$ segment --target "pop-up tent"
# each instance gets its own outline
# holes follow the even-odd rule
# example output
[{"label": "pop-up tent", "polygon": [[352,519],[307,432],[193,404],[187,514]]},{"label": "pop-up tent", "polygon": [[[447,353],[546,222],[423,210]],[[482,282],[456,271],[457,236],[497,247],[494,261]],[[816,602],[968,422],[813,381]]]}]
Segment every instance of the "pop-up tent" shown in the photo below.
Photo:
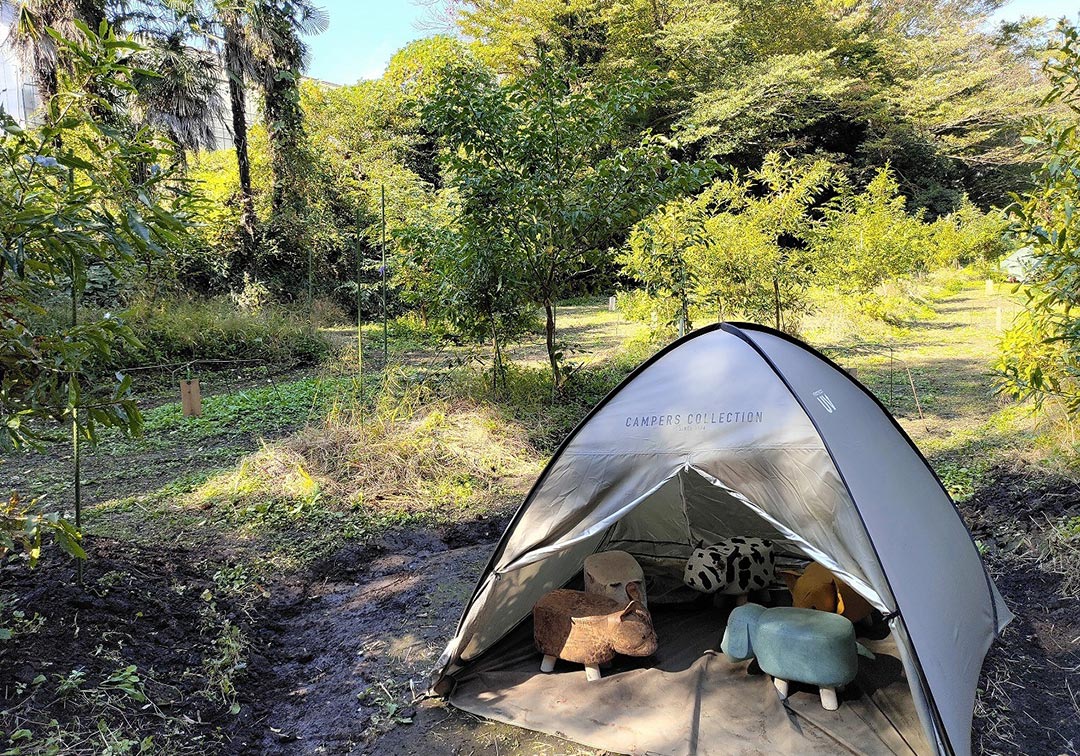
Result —
[{"label": "pop-up tent", "polygon": [[[759,325],[724,323],[692,332],[646,361],[600,403],[562,444],[507,527],[436,669],[432,688],[457,706],[477,714],[617,752],[675,754],[792,753],[968,753],[976,685],[986,651],[1011,618],[954,504],[920,452],[880,402],[841,368],[800,341]],[[767,679],[747,663],[735,664],[716,652],[726,616],[724,608],[707,602],[663,603],[665,568],[677,575],[694,545],[734,534],[772,538],[784,554],[815,560],[833,571],[882,613],[875,638],[862,638],[876,653],[874,660],[860,659],[860,672],[836,713],[823,710],[809,687],[780,702]],[[613,548],[633,553],[645,569],[659,649],[652,659],[619,658],[598,682],[587,682],[580,668],[562,662],[553,674],[542,674],[531,641],[531,607],[544,593],[578,580],[586,555]]]}]

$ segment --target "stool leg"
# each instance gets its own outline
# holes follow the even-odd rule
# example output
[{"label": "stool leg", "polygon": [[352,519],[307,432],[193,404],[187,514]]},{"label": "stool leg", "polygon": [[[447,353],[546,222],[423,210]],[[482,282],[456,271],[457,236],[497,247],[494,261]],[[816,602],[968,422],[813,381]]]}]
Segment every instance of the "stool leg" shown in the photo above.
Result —
[{"label": "stool leg", "polygon": [[824,709],[830,711],[836,711],[839,707],[836,688],[831,687],[820,687],[820,695],[821,703]]},{"label": "stool leg", "polygon": [[788,681],[773,677],[773,684],[781,700],[786,700],[788,697],[789,686]]},{"label": "stool leg", "polygon": [[553,655],[544,655],[540,668],[541,671],[545,673],[551,673],[554,669],[557,657]]},{"label": "stool leg", "polygon": [[587,681],[595,681],[601,679],[601,673],[598,666],[594,665],[585,665],[585,669]]}]

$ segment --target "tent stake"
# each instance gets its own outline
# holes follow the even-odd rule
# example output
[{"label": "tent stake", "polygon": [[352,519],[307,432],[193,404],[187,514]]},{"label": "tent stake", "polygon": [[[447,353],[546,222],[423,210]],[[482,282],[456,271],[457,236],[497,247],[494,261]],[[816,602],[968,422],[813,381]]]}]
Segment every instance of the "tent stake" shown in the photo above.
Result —
[{"label": "tent stake", "polygon": [[928,431],[930,430],[928,424],[926,424],[922,408],[917,393],[910,368],[905,364],[905,369],[907,373],[911,387],[914,400],[916,404],[920,419]]}]

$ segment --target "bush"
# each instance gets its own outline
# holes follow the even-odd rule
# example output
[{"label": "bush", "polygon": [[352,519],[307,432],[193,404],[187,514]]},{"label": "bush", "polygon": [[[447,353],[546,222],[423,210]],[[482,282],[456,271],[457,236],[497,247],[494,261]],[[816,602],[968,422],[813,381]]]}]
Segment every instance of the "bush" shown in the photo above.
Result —
[{"label": "bush", "polygon": [[[136,335],[137,343],[118,342],[86,366],[87,373],[100,375],[137,367],[172,364],[200,360],[260,360],[277,364],[316,364],[328,355],[330,346],[326,338],[320,334],[306,315],[279,305],[264,304],[255,309],[245,309],[227,296],[201,299],[181,295],[173,298],[154,300],[148,297],[137,297],[118,318]],[[69,317],[62,302],[57,301],[35,319],[35,325],[47,329]],[[340,318],[341,312],[330,303],[316,303],[315,314],[331,319]],[[80,320],[93,320],[106,315],[105,310],[84,307],[80,312]]]},{"label": "bush", "polygon": [[263,360],[268,362],[312,364],[322,360],[329,351],[328,343],[304,316],[279,305],[264,305],[254,310],[244,310],[224,296],[205,300],[183,299],[154,302],[144,299],[135,301],[124,316],[141,341],[141,348],[125,348],[122,354],[131,364],[148,365],[193,360]]}]

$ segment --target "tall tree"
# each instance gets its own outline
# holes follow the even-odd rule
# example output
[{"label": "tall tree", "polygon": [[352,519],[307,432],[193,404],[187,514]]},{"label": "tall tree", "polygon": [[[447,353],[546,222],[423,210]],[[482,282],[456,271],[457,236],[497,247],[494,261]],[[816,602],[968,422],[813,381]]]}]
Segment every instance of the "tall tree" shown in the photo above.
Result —
[{"label": "tall tree", "polygon": [[293,174],[304,162],[305,134],[300,100],[299,83],[308,61],[308,50],[302,36],[321,33],[327,28],[328,18],[324,10],[304,0],[255,0],[250,7],[246,34],[257,82],[262,92],[266,123],[271,142],[273,181],[271,204],[275,213],[283,209]]},{"label": "tall tree", "polygon": [[654,85],[642,79],[624,79],[599,89],[578,78],[578,69],[544,56],[535,71],[508,85],[479,86],[464,78],[455,81],[427,111],[445,138],[444,162],[448,184],[459,193],[459,223],[494,246],[512,248],[533,301],[544,309],[545,340],[555,390],[560,389],[566,377],[562,347],[557,338],[557,300],[565,294],[572,281],[609,262],[612,248],[620,244],[627,229],[669,196],[700,187],[703,167],[681,165],[671,159],[664,141],[649,136],[626,138],[657,92]]},{"label": "tall tree", "polygon": [[[304,142],[298,83],[306,60],[307,50],[301,38],[303,34],[320,32],[327,27],[326,13],[305,0],[197,0],[189,0],[191,17],[200,19],[208,36],[220,53],[228,86],[233,139],[239,173],[241,250],[237,268],[249,272],[255,264],[258,237],[249,151],[247,111],[248,86],[257,86],[263,96],[264,115],[272,145],[273,181],[272,204],[276,215],[285,201],[290,169],[298,162],[300,145]],[[295,186],[289,194],[302,200],[303,191]]]},{"label": "tall tree", "polygon": [[240,203],[240,259],[237,267],[246,271],[254,264],[257,241],[256,232],[257,222],[251,176],[251,167],[248,146],[248,135],[246,89],[245,82],[254,69],[254,58],[250,46],[245,43],[245,22],[247,14],[247,3],[243,0],[213,0],[211,20],[217,24],[220,30],[220,50],[229,93],[229,106],[231,119],[233,143],[238,166]]},{"label": "tall tree", "polygon": [[1017,129],[1041,98],[1045,88],[1034,69],[1032,48],[1040,33],[1037,21],[994,29],[991,15],[999,3],[982,0],[918,0],[906,2],[867,0],[595,0],[448,0],[464,33],[477,41],[478,54],[498,70],[514,78],[534,69],[541,49],[568,59],[587,60],[590,78],[599,86],[627,71],[659,70],[670,83],[667,97],[656,105],[649,124],[656,130],[677,136],[690,154],[708,155],[744,170],[756,170],[770,151],[782,151],[790,155],[827,154],[859,185],[867,184],[886,161],[892,164],[904,195],[934,216],[952,211],[965,193],[982,206],[1004,201],[1007,189],[1025,168]]},{"label": "tall tree", "polygon": [[184,164],[187,151],[212,148],[215,142],[213,128],[225,109],[218,87],[219,66],[213,53],[189,45],[185,30],[175,26],[160,33],[155,30],[146,30],[140,35],[149,45],[136,55],[140,70],[132,77],[142,122],[165,133],[176,146],[179,160]]},{"label": "tall tree", "polygon": [[78,33],[75,21],[82,21],[95,31],[105,17],[105,0],[24,0],[15,3],[15,19],[10,38],[23,67],[30,72],[43,102],[47,103],[58,93],[60,70],[67,65],[63,59],[63,49],[47,30],[52,28],[65,38],[74,38]]}]

